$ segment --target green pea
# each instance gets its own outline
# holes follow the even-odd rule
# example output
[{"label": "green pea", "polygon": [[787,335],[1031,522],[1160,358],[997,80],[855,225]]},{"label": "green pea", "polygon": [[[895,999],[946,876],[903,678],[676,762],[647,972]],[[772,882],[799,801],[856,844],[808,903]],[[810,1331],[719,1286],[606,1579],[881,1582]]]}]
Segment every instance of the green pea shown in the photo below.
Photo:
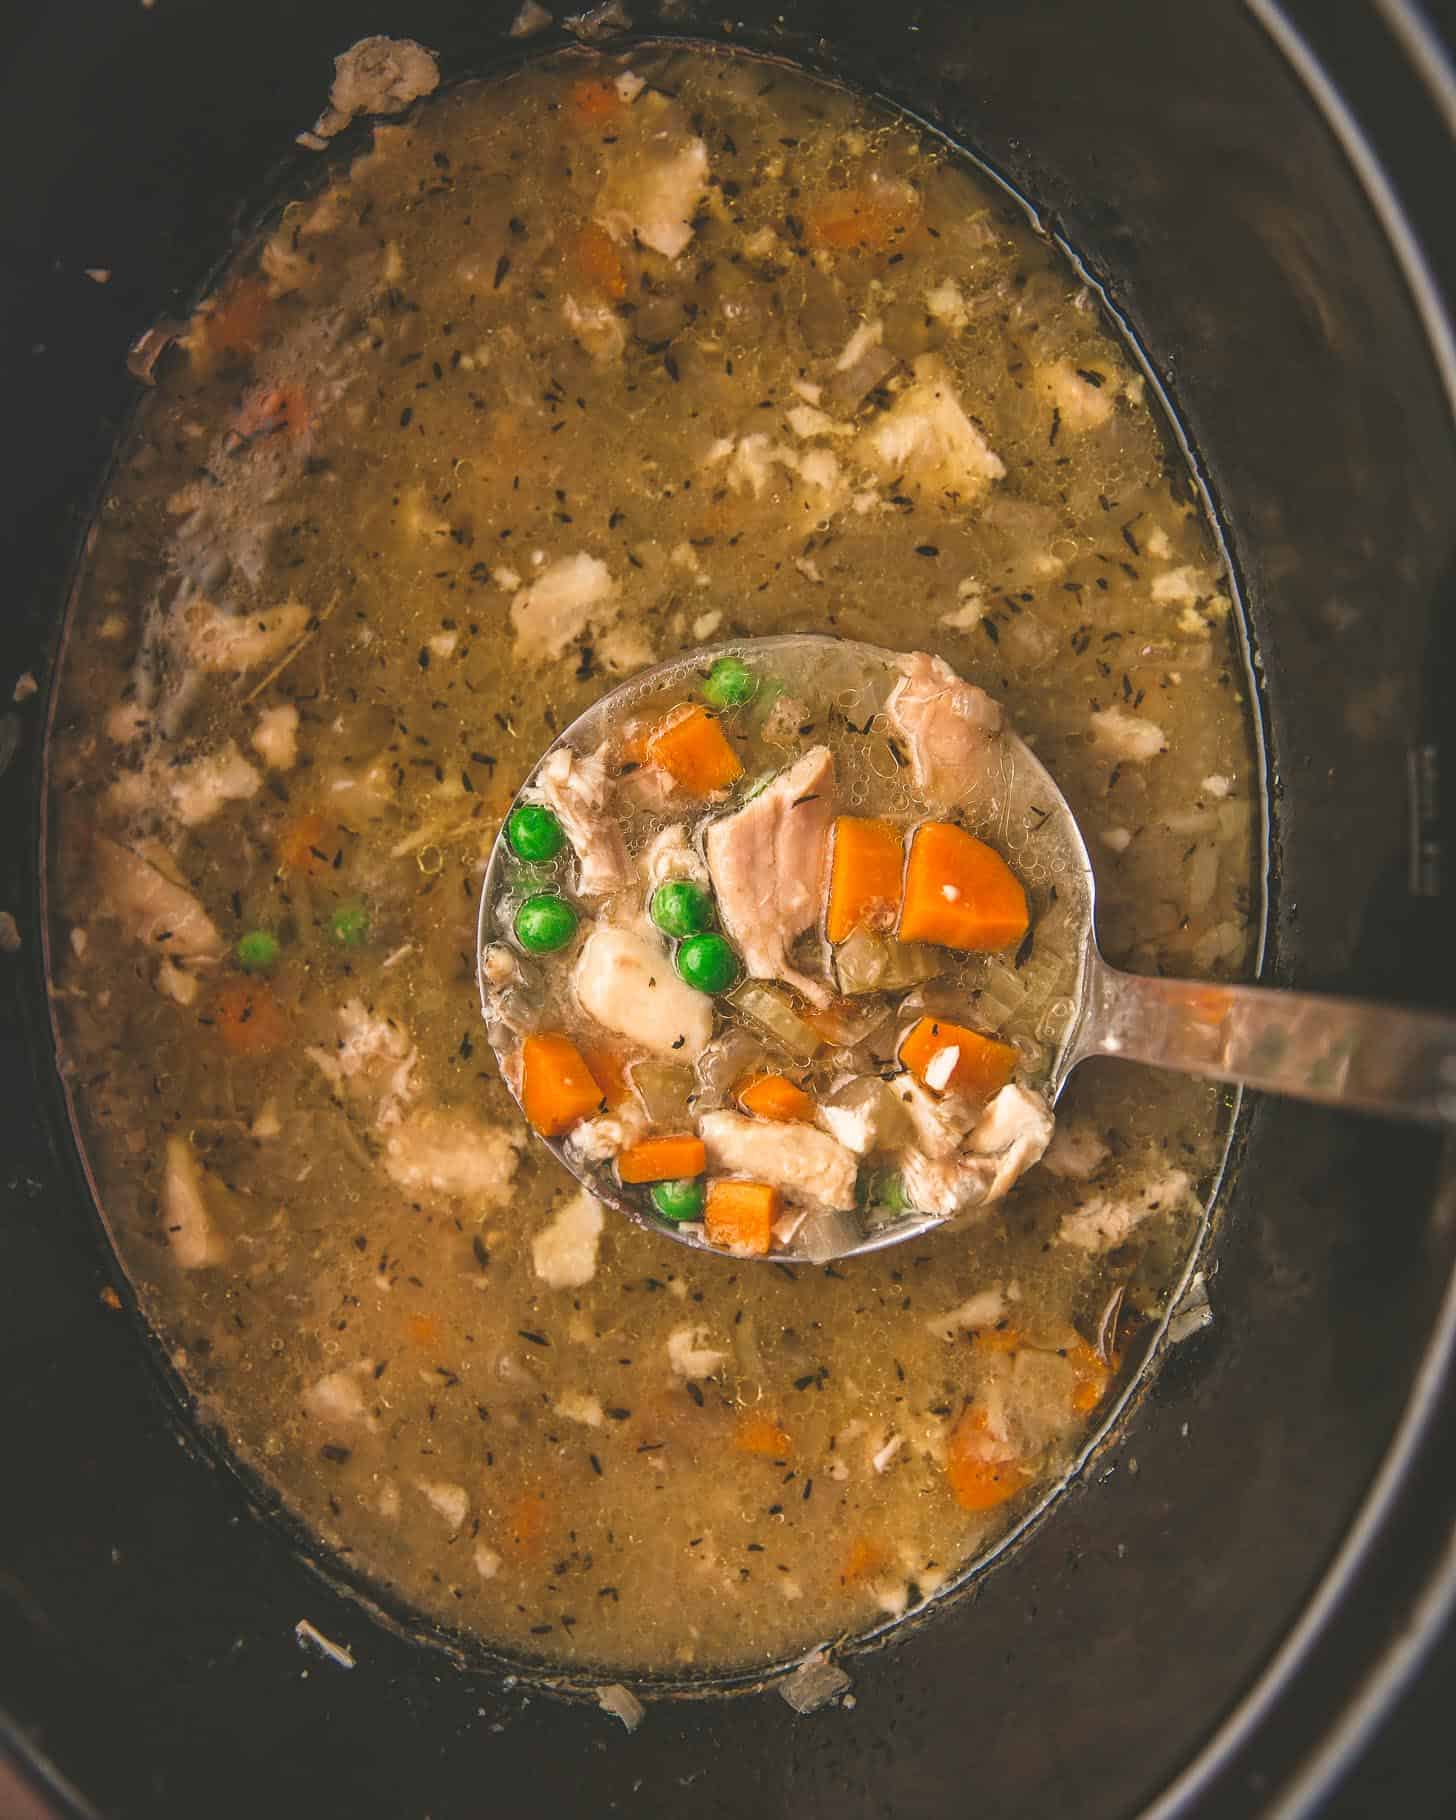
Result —
[{"label": "green pea", "polygon": [[910,1203],[904,1187],[903,1179],[899,1172],[881,1169],[862,1171],[856,1185],[856,1201],[861,1211],[881,1210],[900,1215],[910,1210]]},{"label": "green pea", "polygon": [[520,859],[533,863],[548,862],[559,854],[565,843],[565,835],[558,819],[551,810],[539,804],[522,804],[512,811],[506,823],[507,840],[511,848]]},{"label": "green pea", "polygon": [[579,918],[573,907],[557,895],[548,892],[535,894],[525,899],[518,908],[514,923],[516,938],[524,949],[533,954],[549,954],[567,945],[575,937]]},{"label": "green pea", "polygon": [[675,965],[679,976],[691,987],[706,994],[721,993],[734,983],[739,971],[739,963],[733,948],[725,938],[716,934],[696,934],[682,941],[676,950]]},{"label": "green pea", "polygon": [[268,973],[276,966],[280,953],[280,945],[277,937],[268,931],[260,929],[246,932],[236,944],[235,953],[239,965],[246,971],[252,973]]},{"label": "green pea", "polygon": [[339,946],[354,947],[363,943],[369,934],[370,922],[368,910],[362,903],[356,901],[339,906],[331,915],[328,926],[331,937]]},{"label": "green pea", "polygon": [[658,886],[652,895],[649,907],[651,919],[658,928],[673,938],[683,938],[703,932],[711,927],[713,919],[712,903],[708,893],[696,884],[686,880],[669,880]]},{"label": "green pea", "polygon": [[650,1191],[650,1198],[654,1211],[663,1219],[674,1222],[691,1221],[701,1216],[704,1204],[704,1191],[700,1178],[681,1178],[655,1183]]},{"label": "green pea", "polygon": [[740,707],[752,700],[759,687],[759,678],[740,658],[725,655],[715,661],[701,687],[701,694],[711,707],[722,710]]},{"label": "green pea", "polygon": [[897,1172],[889,1172],[879,1185],[876,1198],[877,1204],[896,1214],[900,1214],[909,1211],[911,1204],[907,1195],[902,1176]]}]

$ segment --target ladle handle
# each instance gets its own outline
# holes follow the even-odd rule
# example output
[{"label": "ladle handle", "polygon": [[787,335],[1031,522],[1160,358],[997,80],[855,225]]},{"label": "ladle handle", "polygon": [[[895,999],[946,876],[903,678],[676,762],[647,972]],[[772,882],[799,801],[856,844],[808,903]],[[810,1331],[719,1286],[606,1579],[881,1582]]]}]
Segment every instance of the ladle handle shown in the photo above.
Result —
[{"label": "ladle handle", "polygon": [[1289,1096],[1416,1121],[1456,1124],[1456,1018],[1379,1003],[1275,989],[1139,976],[1119,972],[1095,956],[1076,1056],[1111,1055]]}]

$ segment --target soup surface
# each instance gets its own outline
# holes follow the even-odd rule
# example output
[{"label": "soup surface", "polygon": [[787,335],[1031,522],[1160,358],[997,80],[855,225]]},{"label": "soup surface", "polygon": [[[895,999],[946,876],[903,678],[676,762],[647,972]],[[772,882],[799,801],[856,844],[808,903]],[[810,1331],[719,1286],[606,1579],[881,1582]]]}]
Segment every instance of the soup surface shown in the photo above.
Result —
[{"label": "soup surface", "polygon": [[[715,640],[800,629],[935,653],[997,700],[1066,789],[1096,855],[1103,947],[1133,969],[1232,975],[1247,957],[1255,790],[1249,720],[1216,556],[1127,360],[1078,282],[1000,194],[904,124],[820,83],[746,58],[645,49],[623,58],[570,57],[436,98],[330,177],[239,259],[159,365],[99,517],[64,653],[50,763],[49,939],[61,1063],[120,1261],[202,1414],[334,1554],[405,1607],[517,1656],[604,1672],[761,1664],[904,1613],[971,1565],[1063,1472],[1182,1275],[1221,1148],[1225,1100],[1214,1088],[1105,1064],[1078,1071],[1043,1163],[964,1229],[823,1269],[694,1253],[605,1212],[530,1135],[495,1066],[477,1002],[476,903],[499,820],[544,747],[615,679]],[[997,962],[977,1005],[981,1028],[1036,1032],[1055,990],[1032,950]]]}]

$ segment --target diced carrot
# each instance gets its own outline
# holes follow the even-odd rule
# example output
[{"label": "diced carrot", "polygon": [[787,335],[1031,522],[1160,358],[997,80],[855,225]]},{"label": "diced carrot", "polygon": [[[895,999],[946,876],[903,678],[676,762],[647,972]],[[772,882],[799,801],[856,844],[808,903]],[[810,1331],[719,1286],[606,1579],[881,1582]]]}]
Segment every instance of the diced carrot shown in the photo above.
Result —
[{"label": "diced carrot", "polygon": [[1030,1482],[1032,1476],[1005,1446],[989,1434],[984,1410],[973,1404],[965,1410],[947,1437],[946,1472],[952,1493],[960,1507],[971,1512],[986,1512],[1010,1500]]},{"label": "diced carrot", "polygon": [[887,931],[894,927],[900,907],[903,865],[903,836],[893,825],[882,820],[842,816],[834,824],[830,888],[825,930],[830,943],[839,943],[856,929]]},{"label": "diced carrot", "polygon": [[904,896],[898,932],[902,941],[922,941],[967,951],[998,951],[1021,941],[1030,924],[1025,892],[1018,880],[992,848],[951,823],[932,822],[921,825],[912,839],[905,877]]},{"label": "diced carrot", "polygon": [[648,757],[670,774],[676,781],[695,794],[706,795],[731,785],[742,773],[743,765],[724,735],[716,717],[701,705],[683,705],[667,717],[650,735],[647,744]]},{"label": "diced carrot", "polygon": [[577,126],[587,128],[603,125],[611,120],[627,105],[612,82],[599,78],[586,78],[576,82],[570,91],[568,103],[570,120]]},{"label": "diced carrot", "polygon": [[572,266],[592,291],[615,302],[625,297],[628,288],[626,274],[615,244],[605,230],[596,223],[587,223],[572,245],[570,255]]},{"label": "diced carrot", "polygon": [[816,1111],[814,1099],[799,1086],[785,1077],[776,1075],[755,1075],[738,1086],[736,1096],[743,1109],[756,1117],[779,1122],[813,1122]]},{"label": "diced carrot", "polygon": [[847,1585],[857,1584],[880,1572],[889,1562],[888,1552],[883,1544],[875,1539],[861,1536],[854,1540],[846,1554],[840,1574],[841,1583]]},{"label": "diced carrot", "polygon": [[297,817],[284,828],[277,842],[276,851],[279,866],[285,870],[321,876],[333,868],[333,856],[325,846],[331,832],[322,815],[310,811]]},{"label": "diced carrot", "polygon": [[630,1101],[633,1095],[628,1073],[628,1058],[622,1051],[605,1045],[592,1045],[583,1049],[582,1054],[589,1070],[601,1089],[608,1110],[615,1110]]},{"label": "diced carrot", "polygon": [[707,1238],[711,1244],[733,1250],[744,1255],[766,1255],[771,1248],[773,1223],[779,1212],[780,1195],[773,1185],[736,1179],[721,1179],[711,1182],[707,1191],[705,1217]]},{"label": "diced carrot", "polygon": [[631,1185],[676,1180],[701,1174],[707,1168],[704,1142],[693,1134],[650,1137],[623,1150],[616,1161],[621,1182]]},{"label": "diced carrot", "polygon": [[546,1500],[538,1494],[526,1494],[515,1500],[508,1513],[504,1533],[512,1548],[520,1555],[531,1556],[539,1553],[543,1547],[549,1512]]},{"label": "diced carrot", "polygon": [[787,1457],[792,1447],[791,1437],[775,1420],[764,1414],[754,1412],[743,1415],[736,1424],[732,1438],[732,1448],[739,1453],[770,1458],[782,1459]]},{"label": "diced carrot", "polygon": [[522,1104],[528,1120],[543,1137],[561,1136],[582,1119],[598,1111],[603,1103],[603,1091],[576,1046],[564,1035],[553,1033],[527,1035],[522,1046]]},{"label": "diced carrot", "polygon": [[1079,1337],[1064,1353],[1074,1371],[1074,1387],[1072,1395],[1072,1407],[1075,1413],[1085,1415],[1093,1411],[1106,1393],[1111,1374],[1108,1367],[1096,1351]]},{"label": "diced carrot", "polygon": [[424,1351],[438,1350],[441,1337],[441,1330],[438,1318],[429,1314],[415,1314],[408,1317],[405,1324],[407,1334],[412,1344]]},{"label": "diced carrot", "polygon": [[874,183],[865,187],[836,193],[807,218],[804,236],[811,247],[841,252],[865,252],[882,250],[903,241],[919,216],[918,199],[908,186]]},{"label": "diced carrot", "polygon": [[267,1054],[281,1046],[289,1036],[288,1018],[272,991],[264,982],[247,979],[232,979],[221,985],[213,1004],[212,1020],[227,1047],[236,1055],[251,1056]]},{"label": "diced carrot", "polygon": [[[1018,1050],[1012,1046],[945,1019],[921,1017],[900,1044],[899,1058],[918,1079],[938,1092],[951,1091],[971,1100],[987,1100],[1008,1083],[1020,1059]],[[953,1066],[946,1063],[946,1051],[955,1051]]]},{"label": "diced carrot", "polygon": [[303,435],[313,426],[313,415],[307,394],[302,387],[293,384],[254,388],[245,395],[235,419],[235,427],[239,435],[248,438],[266,434]]}]

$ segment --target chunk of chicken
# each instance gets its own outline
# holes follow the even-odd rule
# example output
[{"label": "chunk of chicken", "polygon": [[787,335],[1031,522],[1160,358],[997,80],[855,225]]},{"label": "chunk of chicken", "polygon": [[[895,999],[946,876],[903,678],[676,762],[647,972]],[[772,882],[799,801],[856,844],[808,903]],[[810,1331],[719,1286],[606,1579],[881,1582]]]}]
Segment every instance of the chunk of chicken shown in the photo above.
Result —
[{"label": "chunk of chicken", "polygon": [[217,1266],[225,1260],[228,1248],[212,1223],[204,1193],[205,1172],[200,1168],[188,1140],[175,1134],[167,1139],[161,1197],[164,1232],[178,1266],[190,1270]]},{"label": "chunk of chicken", "polygon": [[602,561],[583,552],[545,565],[530,585],[516,593],[510,608],[517,659],[528,661],[559,658],[590,623],[606,624],[617,616],[619,587]]},{"label": "chunk of chicken", "polygon": [[705,840],[707,859],[724,926],[737,945],[750,976],[784,980],[821,1008],[828,1004],[832,995],[822,982],[811,979],[790,964],[787,950],[796,937],[817,922],[824,902],[833,814],[834,760],[827,746],[813,747],[741,809],[710,824]]},{"label": "chunk of chicken", "polygon": [[197,826],[213,817],[227,802],[252,798],[262,785],[262,773],[244,759],[235,742],[230,741],[218,752],[174,764],[155,754],[139,768],[122,773],[107,791],[108,806],[122,816],[146,811],[171,815],[185,827]]},{"label": "chunk of chicken", "polygon": [[1059,428],[1075,433],[1096,429],[1107,423],[1115,408],[1116,387],[1109,382],[1112,377],[1090,369],[1077,370],[1065,359],[1035,369],[1033,379],[1037,391],[1058,414]]},{"label": "chunk of chicken", "polygon": [[906,484],[944,495],[963,505],[975,499],[994,481],[1004,477],[1005,466],[961,407],[942,359],[926,353],[914,360],[914,380],[861,438],[857,445],[865,461]]},{"label": "chunk of chicken", "polygon": [[699,1126],[710,1168],[771,1184],[796,1201],[827,1210],[848,1210],[854,1206],[857,1168],[854,1153],[831,1136],[808,1125],[746,1117],[728,1110],[705,1113]]},{"label": "chunk of chicken", "polygon": [[638,930],[598,924],[587,936],[573,971],[573,990],[583,1011],[605,1029],[626,1037],[657,1054],[692,1064],[701,1055],[712,1035],[712,1000],[680,981],[667,954],[655,937]]},{"label": "chunk of chicken", "polygon": [[356,1098],[375,1097],[375,1121],[381,1128],[399,1124],[405,1104],[419,1091],[412,1078],[418,1054],[407,1032],[391,1020],[371,1015],[361,1000],[353,997],[338,1009],[338,1036],[332,1050],[312,1045],[305,1052],[335,1089]]},{"label": "chunk of chicken", "polygon": [[933,1333],[946,1340],[953,1340],[962,1332],[993,1326],[1005,1316],[1008,1306],[1007,1296],[1000,1286],[992,1286],[975,1293],[964,1302],[942,1315],[934,1317],[925,1322],[925,1326]]},{"label": "chunk of chicken", "polygon": [[637,1105],[629,1103],[614,1112],[581,1122],[572,1128],[565,1140],[568,1151],[586,1162],[603,1162],[611,1160],[647,1135],[648,1121],[645,1113]]},{"label": "chunk of chicken", "polygon": [[97,836],[94,843],[95,871],[102,913],[116,916],[137,940],[149,945],[163,945],[172,963],[217,961],[223,954],[223,942],[219,931],[196,898],[138,853],[104,836]]},{"label": "chunk of chicken", "polygon": [[483,1126],[464,1115],[423,1108],[408,1115],[393,1130],[385,1144],[384,1167],[391,1180],[408,1192],[427,1190],[446,1195],[468,1197],[481,1206],[503,1205],[513,1177],[523,1138],[515,1130]]},{"label": "chunk of chicken", "polygon": [[238,614],[224,612],[205,599],[198,599],[183,614],[183,639],[186,655],[194,666],[210,673],[239,674],[273,660],[303,635],[309,621],[308,607],[291,601],[275,608]]},{"label": "chunk of chicken", "polygon": [[1091,1253],[1105,1252],[1125,1242],[1147,1218],[1188,1204],[1191,1180],[1185,1171],[1174,1168],[1159,1172],[1142,1189],[1121,1197],[1097,1196],[1062,1219],[1057,1235],[1058,1241]]},{"label": "chunk of chicken", "polygon": [[623,138],[595,206],[595,220],[617,240],[634,240],[669,259],[676,259],[687,247],[693,236],[693,215],[707,182],[709,166],[707,147],[702,138],[686,136],[681,129],[681,111],[663,97],[652,95],[640,102],[635,114],[646,131]]},{"label": "chunk of chicken", "polygon": [[670,1366],[674,1374],[685,1379],[699,1379],[713,1376],[726,1361],[726,1351],[708,1346],[709,1330],[702,1325],[687,1325],[675,1329],[670,1333],[666,1345]]},{"label": "chunk of chicken", "polygon": [[953,1156],[977,1124],[980,1108],[958,1094],[936,1095],[907,1073],[896,1077],[892,1084],[892,1090],[914,1129],[916,1145],[930,1158],[940,1159]]},{"label": "chunk of chicken", "polygon": [[945,1219],[990,1204],[1005,1195],[1017,1179],[1039,1160],[1051,1138],[1055,1120],[1041,1096],[1014,1084],[1001,1089],[981,1114],[963,1148],[947,1157],[935,1158],[916,1151],[906,1154],[903,1171],[906,1191],[912,1206]]},{"label": "chunk of chicken", "polygon": [[365,1403],[364,1388],[372,1373],[372,1361],[366,1359],[348,1367],[339,1368],[314,1381],[303,1393],[302,1402],[305,1412],[329,1431],[337,1433],[352,1428],[361,1428],[372,1432],[378,1425]]},{"label": "chunk of chicken", "polygon": [[549,1287],[559,1289],[580,1288],[595,1275],[599,1242],[604,1223],[603,1203],[583,1188],[563,1204],[548,1224],[537,1233],[532,1242],[532,1257],[535,1274]]},{"label": "chunk of chicken", "polygon": [[578,889],[583,896],[607,896],[625,887],[629,877],[628,857],[620,825],[607,809],[610,784],[602,751],[583,756],[564,746],[549,754],[537,777],[547,804],[557,815],[576,854],[579,867]]},{"label": "chunk of chicken", "polygon": [[894,1089],[899,1084],[873,1079],[857,1079],[819,1106],[820,1121],[838,1141],[859,1157],[878,1149],[896,1149],[913,1140],[913,1128]]},{"label": "chunk of chicken", "polygon": [[1091,1178],[1111,1154],[1109,1145],[1088,1122],[1079,1121],[1069,1124],[1059,1124],[1054,1137],[1043,1159],[1043,1166],[1054,1175],[1065,1179],[1086,1180]]},{"label": "chunk of chicken", "polygon": [[1119,763],[1143,763],[1167,750],[1168,740],[1161,727],[1146,717],[1135,715],[1120,707],[1091,712],[1088,722],[1094,751]]},{"label": "chunk of chicken", "polygon": [[707,868],[688,836],[685,823],[673,823],[662,829],[650,842],[642,855],[641,865],[649,891],[670,880],[686,880],[706,887],[709,883]]},{"label": "chunk of chicken", "polygon": [[262,757],[267,768],[274,770],[288,770],[297,762],[297,739],[300,720],[298,709],[291,703],[265,709],[260,715],[252,739],[252,744]]},{"label": "chunk of chicken", "polygon": [[940,658],[916,651],[901,659],[902,677],[887,700],[886,713],[907,748],[917,792],[933,812],[942,813],[966,799],[984,778],[1003,727],[1002,709],[985,691],[964,681]]},{"label": "chunk of chicken", "polygon": [[564,318],[576,339],[593,359],[604,363],[618,358],[626,347],[626,333],[622,321],[610,306],[600,301],[580,302],[572,296],[566,296],[562,306]]}]

